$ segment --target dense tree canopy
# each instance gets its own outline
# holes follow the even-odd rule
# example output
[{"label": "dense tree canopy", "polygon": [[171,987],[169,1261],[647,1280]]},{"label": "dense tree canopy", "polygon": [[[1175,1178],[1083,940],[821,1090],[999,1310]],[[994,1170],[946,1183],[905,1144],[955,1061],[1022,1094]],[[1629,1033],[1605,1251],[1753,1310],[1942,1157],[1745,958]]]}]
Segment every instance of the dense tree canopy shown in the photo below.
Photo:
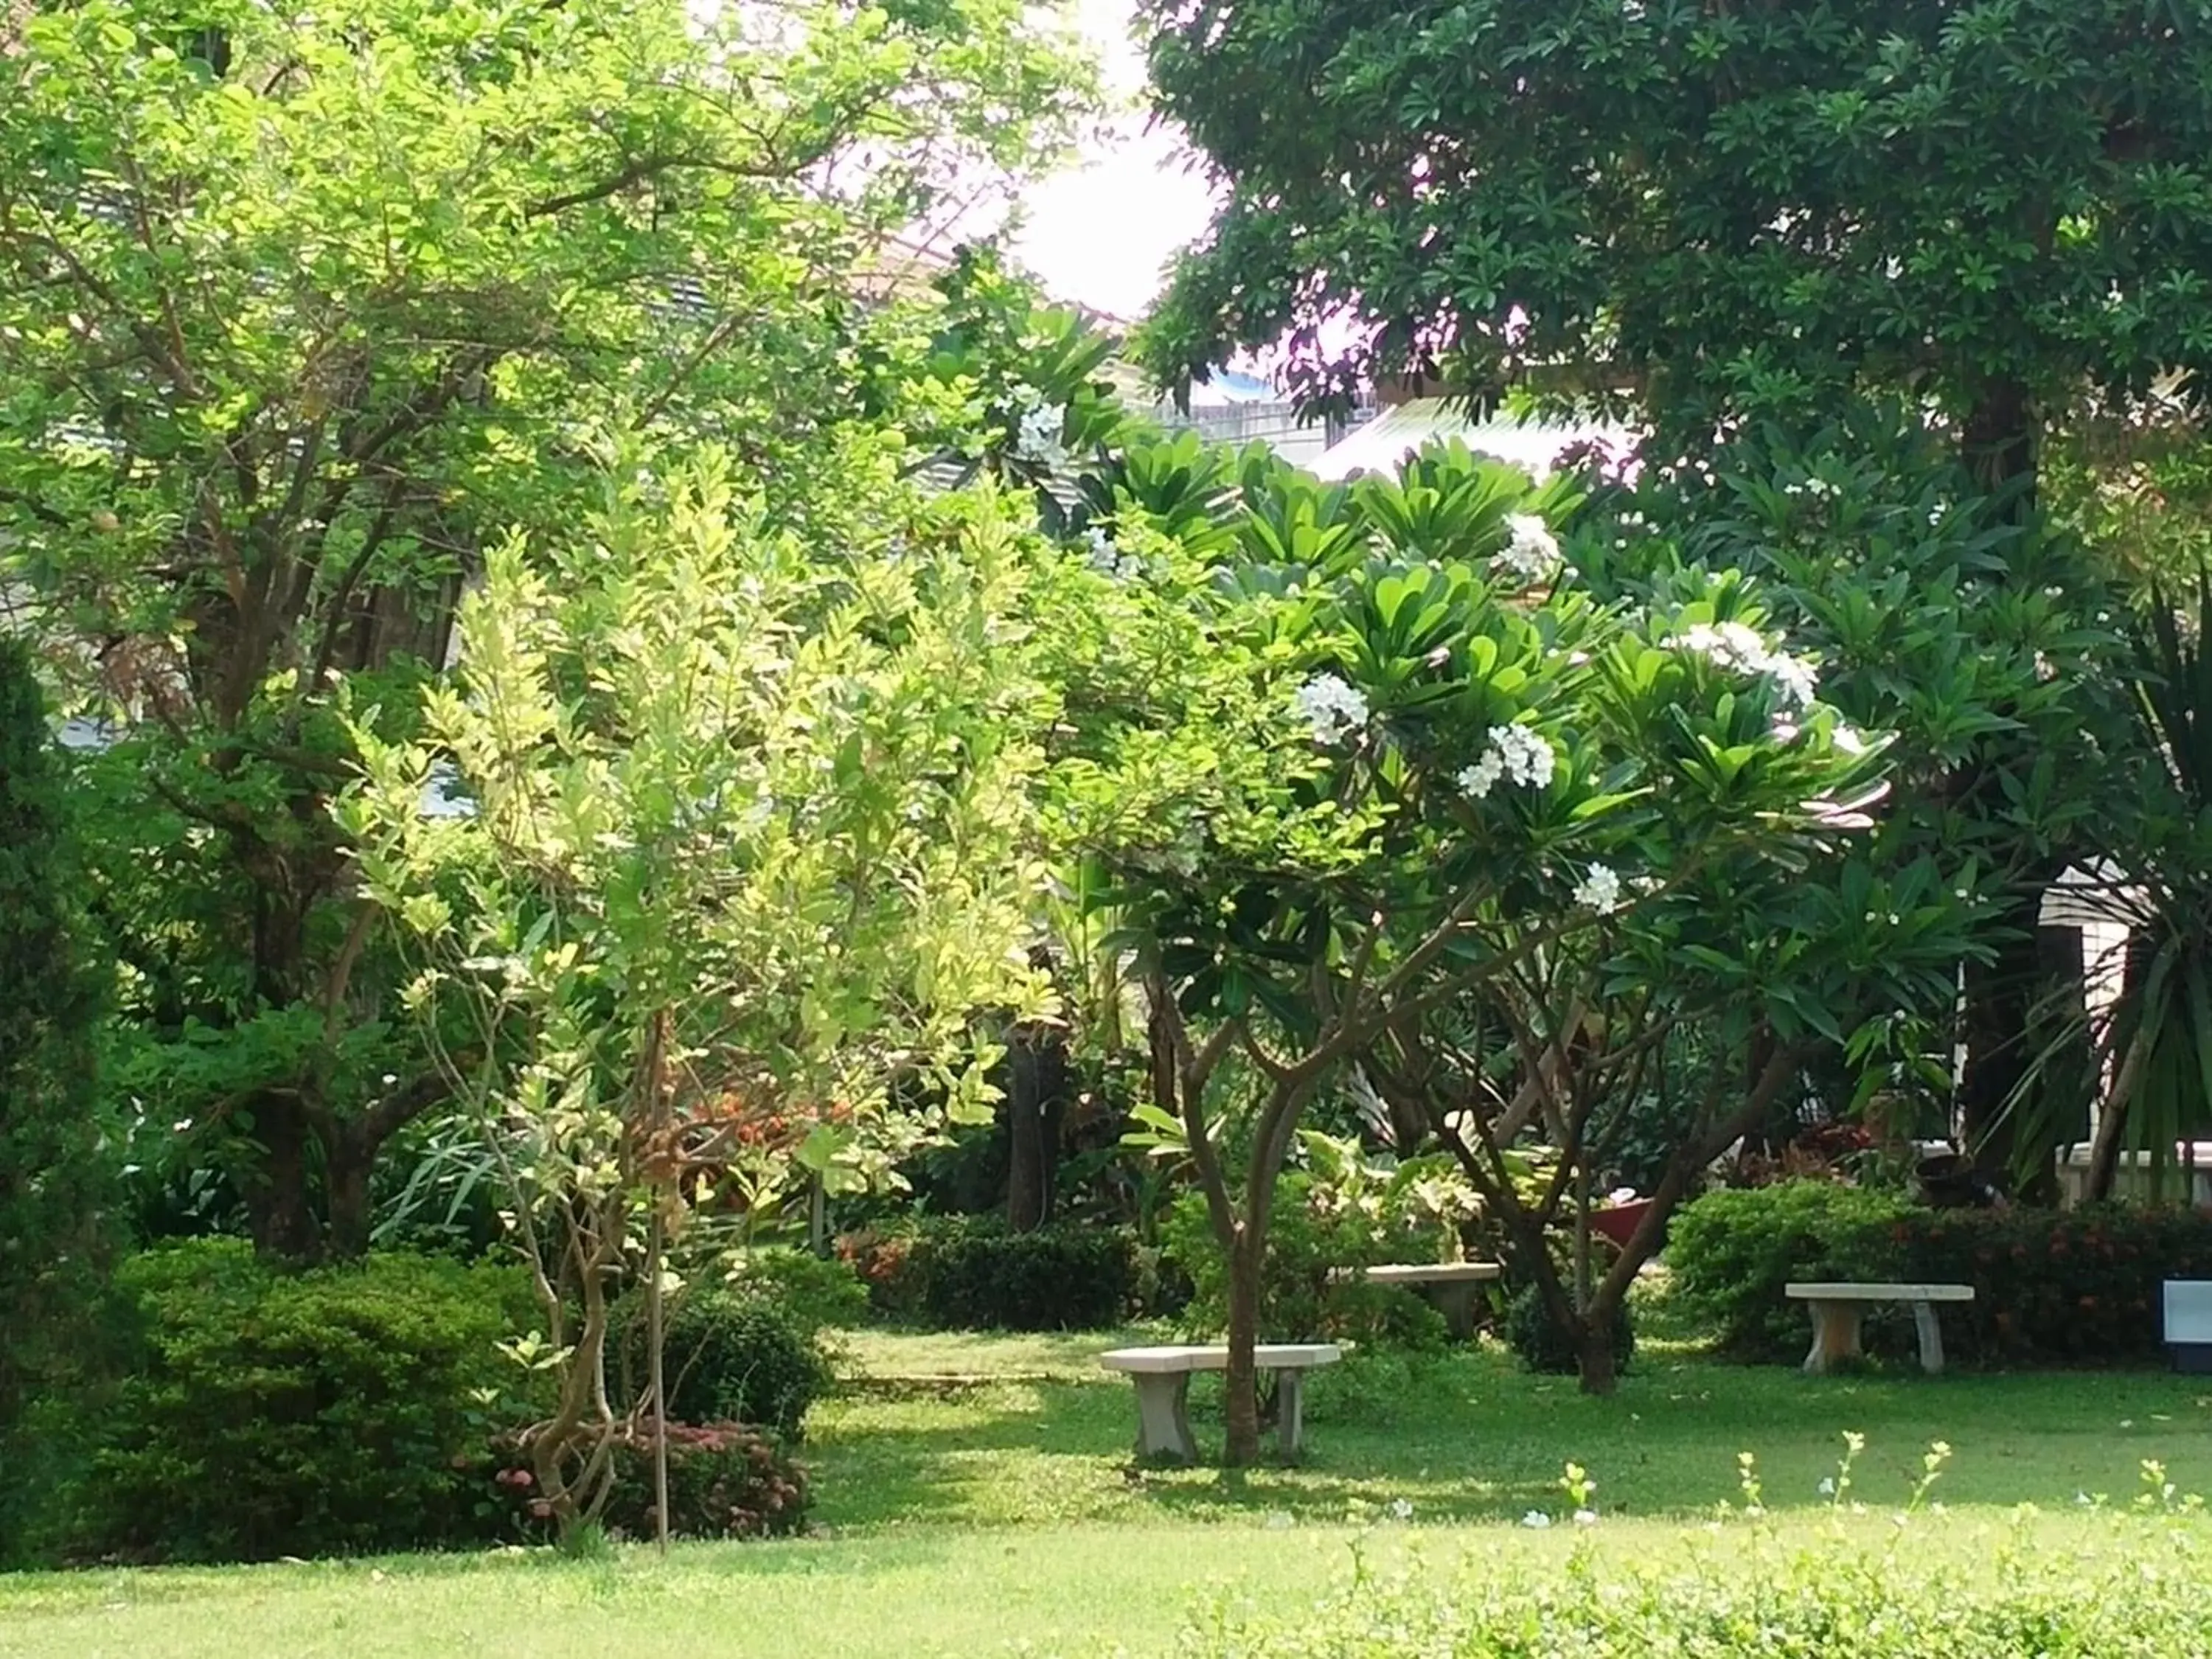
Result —
[{"label": "dense tree canopy", "polygon": [[1185,127],[1227,192],[1209,237],[1183,262],[1151,346],[1156,368],[1172,377],[1287,336],[1291,379],[1308,398],[1346,392],[1362,376],[1412,373],[1483,394],[1517,383],[1637,398],[1668,440],[1698,444],[1734,418],[1832,410],[1837,393],[1875,385],[1937,404],[1996,477],[2027,470],[2041,424],[2089,392],[2121,402],[2141,398],[2161,372],[2212,365],[2212,8],[2197,0],[1850,0],[1729,5],[1696,0],[1434,0],[1384,9],[1330,0],[1243,0],[1188,6],[1152,0],[1152,69],[1162,109]]},{"label": "dense tree canopy", "polygon": [[228,1169],[266,1248],[302,1255],[366,1243],[366,1172],[380,1146],[444,1086],[388,1006],[389,967],[325,808],[349,761],[333,690],[354,677],[396,733],[453,650],[452,610],[488,542],[508,532],[572,523],[597,471],[581,439],[606,423],[724,441],[750,477],[775,480],[769,512],[811,511],[836,537],[837,433],[884,378],[853,272],[884,258],[894,233],[1029,167],[1054,148],[1080,84],[1059,40],[1004,0],[887,10],[836,3],[740,8],[710,23],[681,3],[206,5],[182,28],[174,7],[107,1],[30,13],[0,61],[0,590],[36,621],[52,671],[122,738],[105,764],[100,903],[129,963],[121,1070],[160,1168],[171,1122],[188,1125],[198,1164]]}]

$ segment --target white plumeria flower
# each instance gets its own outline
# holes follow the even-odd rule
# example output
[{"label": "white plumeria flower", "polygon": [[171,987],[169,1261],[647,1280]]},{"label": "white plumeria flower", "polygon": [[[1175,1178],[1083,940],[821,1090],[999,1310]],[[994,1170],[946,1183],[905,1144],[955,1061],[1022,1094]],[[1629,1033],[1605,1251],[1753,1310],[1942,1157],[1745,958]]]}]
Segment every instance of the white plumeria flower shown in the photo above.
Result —
[{"label": "white plumeria flower", "polygon": [[1510,538],[1507,546],[1494,556],[1492,562],[1527,583],[1542,580],[1559,564],[1562,554],[1555,537],[1542,518],[1533,514],[1511,514],[1505,519]]},{"label": "white plumeria flower", "polygon": [[1393,1501],[1389,1507],[1391,1514],[1395,1519],[1401,1522],[1409,1521],[1413,1512],[1413,1507],[1410,1501],[1401,1497]]},{"label": "white plumeria flower", "polygon": [[1818,1491],[1820,1496],[1832,1497],[1835,1495],[1838,1485],[1832,1477],[1824,1477],[1818,1484]]},{"label": "white plumeria flower", "polygon": [[1553,1523],[1549,1515],[1540,1510],[1532,1510],[1524,1514],[1521,1524],[1525,1528],[1534,1529],[1543,1529],[1550,1528]]},{"label": "white plumeria flower", "polygon": [[1019,416],[1014,445],[1018,451],[1048,465],[1057,465],[1067,459],[1067,453],[1061,441],[1066,422],[1066,409],[1053,405],[1029,409]]},{"label": "white plumeria flower", "polygon": [[1612,914],[1620,905],[1623,883],[1617,872],[1604,864],[1595,864],[1574,890],[1571,896],[1574,902],[1601,916]]},{"label": "white plumeria flower", "polygon": [[1783,645],[1770,646],[1754,629],[1739,623],[1727,622],[1712,624],[1695,624],[1674,637],[1670,644],[1705,656],[1723,669],[1771,678],[1788,699],[1801,708],[1813,702],[1818,677],[1811,665],[1790,654]]},{"label": "white plumeria flower", "polygon": [[1539,790],[1548,787],[1556,773],[1557,756],[1549,741],[1528,727],[1515,725],[1492,727],[1485,753],[1472,765],[1459,772],[1456,781],[1462,792],[1471,799],[1484,799],[1501,778],[1524,787]]},{"label": "white plumeria flower", "polygon": [[1470,799],[1480,799],[1486,797],[1502,775],[1504,769],[1502,759],[1493,752],[1484,754],[1480,760],[1460,771],[1455,781],[1462,793]]},{"label": "white plumeria flower", "polygon": [[1371,710],[1364,695],[1335,675],[1321,675],[1309,680],[1293,696],[1297,710],[1310,726],[1315,742],[1330,745],[1366,726]]},{"label": "white plumeria flower", "polygon": [[1579,1527],[1591,1527],[1597,1524],[1599,1518],[1595,1511],[1585,1508],[1577,1510],[1574,1513],[1572,1518],[1574,1524]]}]

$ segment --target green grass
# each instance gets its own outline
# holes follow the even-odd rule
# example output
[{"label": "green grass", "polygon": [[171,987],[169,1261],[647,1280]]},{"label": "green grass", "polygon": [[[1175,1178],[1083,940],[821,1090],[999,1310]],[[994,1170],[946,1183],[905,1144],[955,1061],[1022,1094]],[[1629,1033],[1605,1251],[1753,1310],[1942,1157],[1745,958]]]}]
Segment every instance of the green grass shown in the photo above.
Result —
[{"label": "green grass", "polygon": [[[1568,1379],[1531,1379],[1492,1350],[1411,1363],[1376,1359],[1320,1374],[1310,1394],[1310,1458],[1298,1469],[1137,1471],[1127,1462],[1134,1413],[1128,1384],[1095,1364],[1116,1336],[996,1337],[858,1333],[847,1342],[851,1382],[810,1419],[820,1535],[778,1545],[680,1547],[665,1564],[637,1549],[600,1561],[563,1561],[539,1551],[349,1563],[0,1577],[0,1655],[30,1659],[334,1655],[353,1659],[507,1655],[547,1659],[677,1649],[701,1659],[811,1651],[854,1656],[1160,1650],[1211,1586],[1262,1602],[1291,1606],[1346,1576],[1358,1509],[1411,1503],[1412,1525],[1386,1524],[1376,1549],[1413,1540],[1435,1555],[1545,1564],[1569,1546],[1571,1530],[1516,1525],[1527,1510],[1561,1510],[1560,1467],[1579,1461],[1598,1481],[1596,1547],[1642,1559],[1705,1539],[1703,1522],[1737,1493],[1736,1453],[1754,1451],[1772,1524],[1788,1539],[1832,1526],[1878,1535],[1908,1495],[1929,1442],[1947,1440],[1954,1455],[1911,1533],[1912,1549],[1978,1560],[2013,1504],[2035,1502],[2046,1549],[2093,1554],[2115,1548],[2112,1528],[2075,1508],[2077,1491],[2134,1498],[2143,1459],[2160,1459],[2182,1492],[2212,1492],[2212,1393],[2193,1380],[2147,1373],[1805,1378],[1785,1368],[1732,1368],[1663,1350],[1646,1355],[1612,1401],[1583,1399]],[[1819,1492],[1849,1429],[1869,1437],[1855,1491],[1869,1513],[1833,1515]],[[1194,1411],[1202,1443],[1219,1437],[1214,1386],[1201,1379]]]},{"label": "green grass", "polygon": [[[1954,1448],[1939,1494],[1952,1505],[2070,1504],[2079,1492],[2131,1498],[2143,1459],[2162,1460],[2183,1490],[2212,1493],[2212,1392],[2202,1380],[2145,1372],[1922,1376],[1908,1371],[1814,1380],[1786,1367],[1730,1367],[1673,1351],[1644,1355],[1611,1400],[1583,1397],[1571,1379],[1530,1377],[1495,1348],[1410,1361],[1380,1356],[1316,1373],[1309,1390],[1309,1454],[1300,1468],[1132,1470],[1127,1455],[1134,1413],[1129,1384],[1097,1370],[1096,1354],[1121,1337],[860,1336],[853,1346],[856,1379],[811,1419],[810,1456],[821,1483],[817,1519],[832,1532],[1087,1522],[1146,1526],[1261,1521],[1285,1514],[1304,1522],[1340,1522],[1351,1504],[1410,1501],[1423,1522],[1516,1521],[1530,1508],[1556,1505],[1561,1467],[1571,1458],[1591,1470],[1608,1514],[1700,1516],[1736,1495],[1738,1452],[1755,1453],[1770,1508],[1813,1508],[1850,1430],[1868,1437],[1857,1488],[1872,1505],[1904,1501],[1934,1440]],[[1194,1419],[1202,1443],[1218,1444],[1218,1380],[1201,1376],[1193,1383]]]}]

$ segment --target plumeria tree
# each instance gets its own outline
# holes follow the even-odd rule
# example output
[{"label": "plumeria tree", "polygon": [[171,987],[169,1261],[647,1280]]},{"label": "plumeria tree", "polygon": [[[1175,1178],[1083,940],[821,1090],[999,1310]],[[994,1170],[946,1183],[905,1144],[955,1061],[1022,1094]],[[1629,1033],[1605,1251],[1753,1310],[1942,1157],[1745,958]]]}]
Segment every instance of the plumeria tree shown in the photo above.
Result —
[{"label": "plumeria tree", "polygon": [[[609,471],[605,507],[572,538],[494,552],[483,590],[462,609],[468,652],[459,684],[427,698],[422,741],[386,742],[365,710],[353,730],[368,778],[341,806],[368,892],[407,927],[420,968],[408,996],[426,1012],[449,1085],[472,1108],[505,1181],[507,1230],[533,1273],[544,1325],[516,1352],[553,1379],[552,1408],[527,1434],[540,1500],[565,1527],[590,1519],[605,1497],[623,1420],[608,1393],[607,1346],[615,1295],[641,1282],[658,1310],[664,1243],[683,1228],[699,1173],[732,1160],[731,1115],[765,1105],[814,1126],[787,1155],[864,1182],[907,1143],[910,1115],[988,1115],[993,1048],[969,1029],[975,1009],[1048,1012],[1023,949],[1038,890],[1029,787],[1041,760],[1030,736],[1050,715],[1024,668],[1025,548],[991,499],[956,495],[926,507],[898,488],[895,447],[847,455],[854,483],[884,517],[871,540],[830,555],[769,528],[711,454],[661,472],[624,453]],[[426,818],[418,803],[441,761],[457,772],[467,811]],[[660,1418],[658,1328],[653,1385],[641,1407]],[[446,1041],[459,1009],[468,1036]]]},{"label": "plumeria tree", "polygon": [[[1598,925],[1519,954],[1507,972],[1410,1007],[1361,1054],[1363,1075],[1405,1118],[1425,1126],[1454,1154],[1505,1233],[1515,1266],[1573,1344],[1584,1389],[1605,1394],[1615,1380],[1612,1334],[1638,1270],[1657,1249],[1670,1215],[1717,1155],[1799,1100],[1805,1063],[1825,1043],[1862,1057],[1877,1044],[1891,1016],[1953,994],[1960,953],[1971,954],[1972,875],[1960,890],[1924,851],[1899,861],[1876,833],[1875,789],[1839,799],[1888,740],[1869,738],[1816,701],[1815,668],[1778,641],[1741,580],[1697,575],[1682,583],[1696,595],[1630,621],[1601,662],[1589,701],[1614,712],[1642,777],[1640,814],[1571,896]],[[1594,1249],[1590,1218],[1600,1181],[1638,1133],[1663,1139],[1662,1169],[1632,1235],[1607,1254]],[[1733,768],[1744,792],[1777,791],[1770,808],[1713,813],[1712,779]],[[1807,762],[1828,769],[1827,794],[1808,799]],[[1493,923],[1506,940],[1527,936],[1528,919],[1502,915]],[[1532,790],[1553,787],[1547,764],[1517,781]],[[1644,726],[1653,697],[1680,716]]]},{"label": "plumeria tree", "polygon": [[[1810,672],[1729,616],[1729,583],[1703,601],[1656,612],[1599,605],[1565,572],[1552,525],[1572,513],[1572,495],[1455,449],[1424,453],[1392,476],[1326,487],[1278,462],[1199,451],[1187,440],[1129,447],[1086,488],[1092,529],[1116,552],[1097,580],[1131,595],[1127,636],[1203,635],[1217,744],[1243,756],[1203,807],[1096,827],[1150,995],[1153,1097],[1146,1127],[1188,1155],[1230,1267],[1229,1458],[1256,1455],[1258,1420],[1253,1356],[1273,1191],[1307,1106],[1395,1031],[1417,1028],[1436,1011],[1498,998],[1638,903],[1714,860],[1799,857],[1849,823],[1834,799],[1870,777],[1879,760],[1812,701]],[[1133,709],[1112,732],[1109,752],[1125,767],[1158,720]],[[1772,690],[1746,696],[1745,673]]]}]

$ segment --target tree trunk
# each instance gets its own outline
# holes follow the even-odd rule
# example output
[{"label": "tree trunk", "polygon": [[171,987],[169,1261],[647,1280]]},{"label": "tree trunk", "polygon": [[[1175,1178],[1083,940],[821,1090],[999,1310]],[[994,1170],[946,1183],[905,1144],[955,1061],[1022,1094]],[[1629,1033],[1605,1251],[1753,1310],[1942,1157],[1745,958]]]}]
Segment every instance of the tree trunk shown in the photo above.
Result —
[{"label": "tree trunk", "polygon": [[1067,1056],[1063,1036],[1056,1027],[1028,1027],[1017,1031],[1009,1044],[1006,1108],[1010,1131],[1007,1208],[1009,1226],[1016,1232],[1033,1231],[1049,1219],[1055,1182],[1059,1136],[1067,1072]]},{"label": "tree trunk", "polygon": [[1256,1462],[1259,1455],[1259,1411],[1255,1351],[1257,1345],[1261,1292],[1261,1267],[1265,1241],[1249,1221],[1242,1227],[1230,1257],[1228,1358],[1224,1378],[1225,1462],[1231,1467],[1246,1467]]},{"label": "tree trunk", "polygon": [[1965,461],[1979,485],[1990,492],[2019,486],[2023,491],[2014,505],[2014,515],[2024,518],[2033,509],[2042,417],[2027,386],[2008,377],[1984,384],[1965,420],[1960,436]]},{"label": "tree trunk", "polygon": [[255,1097],[252,1106],[252,1139],[262,1150],[260,1166],[245,1183],[245,1200],[256,1250],[264,1256],[301,1262],[319,1259],[323,1239],[310,1200],[311,1175],[308,1127],[299,1101],[266,1093]]},{"label": "tree trunk", "polygon": [[360,1134],[350,1130],[342,1132],[326,1152],[325,1189],[328,1216],[328,1248],[331,1255],[343,1260],[358,1259],[368,1252],[371,1239],[373,1206],[370,1181],[377,1148]]},{"label": "tree trunk", "polygon": [[1618,1376],[1611,1335],[1614,1316],[1610,1299],[1601,1297],[1584,1308],[1577,1316],[1576,1332],[1580,1392],[1595,1396],[1609,1396],[1616,1391]]}]

